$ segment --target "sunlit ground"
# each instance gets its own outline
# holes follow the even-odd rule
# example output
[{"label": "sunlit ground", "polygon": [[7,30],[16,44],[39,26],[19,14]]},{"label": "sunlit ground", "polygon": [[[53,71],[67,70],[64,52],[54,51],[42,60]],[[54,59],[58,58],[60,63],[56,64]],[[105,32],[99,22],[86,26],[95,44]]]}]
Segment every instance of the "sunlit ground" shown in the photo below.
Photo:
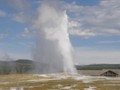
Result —
[{"label": "sunlit ground", "polygon": [[0,75],[0,90],[120,90],[120,78],[110,78],[102,77],[98,77],[92,76],[94,77],[86,76],[76,75],[56,74],[43,75],[33,74],[35,75],[27,74],[14,74],[12,75]]}]

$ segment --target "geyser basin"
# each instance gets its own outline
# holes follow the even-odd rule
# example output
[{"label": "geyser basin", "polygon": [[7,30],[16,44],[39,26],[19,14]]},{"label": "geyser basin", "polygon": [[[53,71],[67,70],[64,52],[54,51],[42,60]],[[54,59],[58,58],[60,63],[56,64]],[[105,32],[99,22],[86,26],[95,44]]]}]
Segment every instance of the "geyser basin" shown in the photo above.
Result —
[{"label": "geyser basin", "polygon": [[34,26],[37,30],[37,33],[36,38],[37,36],[36,44],[34,50],[34,54],[33,56],[34,60],[38,61],[39,62],[36,66],[36,68],[35,72],[40,73],[51,73],[65,71],[63,72],[75,73],[76,71],[74,67],[72,55],[72,47],[69,39],[68,28],[68,19],[67,15],[65,11],[60,9],[55,5],[51,3],[50,4],[46,3],[43,3],[38,9],[38,16],[35,22]]},{"label": "geyser basin", "polygon": [[84,76],[78,75],[75,76],[67,74],[69,75],[67,75],[63,73],[64,74],[36,74],[38,75],[34,74],[35,75],[29,74],[17,74],[5,75],[1,75],[0,78],[0,90],[18,90],[18,88],[24,90],[84,90],[88,89],[86,90],[93,88],[91,89],[95,88],[95,90],[119,90],[120,86],[120,78],[118,77],[113,78],[115,77],[110,78],[104,77],[88,76]]}]

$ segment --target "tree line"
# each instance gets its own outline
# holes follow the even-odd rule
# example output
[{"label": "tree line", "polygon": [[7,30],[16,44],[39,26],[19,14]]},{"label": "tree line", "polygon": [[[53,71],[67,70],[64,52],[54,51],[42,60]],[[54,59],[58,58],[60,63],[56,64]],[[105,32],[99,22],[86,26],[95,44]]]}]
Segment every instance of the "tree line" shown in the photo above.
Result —
[{"label": "tree line", "polygon": [[[22,59],[18,59],[20,60],[12,61],[0,61],[0,74],[23,74],[32,73],[33,70],[34,72],[35,66],[34,68],[35,64],[35,63],[39,63],[31,60]],[[95,70],[110,69],[120,69],[120,64],[93,64],[89,65],[77,65],[75,66],[77,70]]]},{"label": "tree line", "polygon": [[33,61],[29,60],[25,60],[22,59],[15,61],[0,61],[0,74],[21,74],[30,73],[33,68],[34,68],[34,64]]},{"label": "tree line", "polygon": [[89,65],[76,65],[76,68],[79,70],[97,70],[110,69],[120,69],[120,64],[93,64]]}]

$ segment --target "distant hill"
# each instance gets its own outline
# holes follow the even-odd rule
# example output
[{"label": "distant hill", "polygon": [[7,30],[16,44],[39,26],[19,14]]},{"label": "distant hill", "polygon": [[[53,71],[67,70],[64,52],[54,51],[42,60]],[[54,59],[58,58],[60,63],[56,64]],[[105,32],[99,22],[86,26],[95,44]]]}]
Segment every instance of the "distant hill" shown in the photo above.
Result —
[{"label": "distant hill", "polygon": [[76,68],[79,70],[96,70],[109,69],[120,69],[120,64],[93,64],[89,65],[76,65]]},{"label": "distant hill", "polygon": [[15,62],[15,63],[28,64],[32,64],[34,62],[32,60],[24,59],[19,59],[13,62]]}]

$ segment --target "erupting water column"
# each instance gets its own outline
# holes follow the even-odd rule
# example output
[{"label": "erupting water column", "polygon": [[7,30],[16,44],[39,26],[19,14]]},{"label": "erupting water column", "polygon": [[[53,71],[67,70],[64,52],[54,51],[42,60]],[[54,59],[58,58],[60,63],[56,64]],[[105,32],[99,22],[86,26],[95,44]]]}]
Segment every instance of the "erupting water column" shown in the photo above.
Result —
[{"label": "erupting water column", "polygon": [[68,18],[66,12],[67,11],[60,10],[53,5],[47,4],[42,4],[38,9],[38,17],[36,21],[35,22],[34,27],[37,28],[37,37],[36,44],[34,50],[34,57],[33,55],[34,60],[39,61],[39,64],[37,64],[36,71],[39,73],[51,73],[58,72],[62,71],[70,73],[76,73],[76,69],[75,68],[72,59],[73,61],[72,54],[72,47],[69,39],[68,28]]}]

